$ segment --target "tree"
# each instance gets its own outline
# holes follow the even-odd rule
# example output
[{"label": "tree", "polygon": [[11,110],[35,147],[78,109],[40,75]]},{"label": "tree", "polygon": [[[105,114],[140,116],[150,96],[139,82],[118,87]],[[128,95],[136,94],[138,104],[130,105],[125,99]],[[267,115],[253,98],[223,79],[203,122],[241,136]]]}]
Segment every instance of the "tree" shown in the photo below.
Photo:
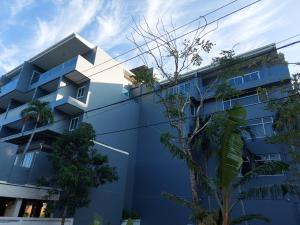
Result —
[{"label": "tree", "polygon": [[[133,28],[136,32],[136,36],[132,35],[131,40],[140,52],[143,62],[148,65],[147,60],[144,54],[146,52],[154,62],[155,66],[158,70],[162,79],[167,80],[170,86],[179,84],[182,74],[193,67],[200,66],[202,60],[201,53],[208,53],[213,45],[210,41],[204,39],[205,25],[202,29],[200,26],[190,40],[186,39],[177,40],[176,32],[168,32],[163,22],[158,21],[155,32],[150,27],[146,20],[143,24],[136,24]],[[195,127],[193,131],[189,132],[187,120],[185,113],[191,105],[192,101],[189,95],[181,94],[177,91],[165,95],[163,91],[156,93],[160,99],[160,103],[164,109],[166,118],[168,119],[170,125],[177,135],[173,136],[170,132],[161,135],[161,141],[173,155],[185,161],[189,166],[189,177],[191,185],[192,203],[195,207],[200,207],[200,201],[197,182],[197,171],[193,168],[195,159],[193,155],[192,144],[197,134],[203,130],[206,125],[200,126],[200,120],[199,113],[202,108],[204,97],[202,92],[197,85],[200,96],[200,104],[196,106],[196,110]],[[144,80],[140,74],[137,75],[137,81],[155,89],[159,84],[155,82],[155,78],[150,79],[146,72]],[[145,41],[144,45],[137,44],[137,37]]]},{"label": "tree", "polygon": [[87,123],[82,123],[81,126],[72,132],[66,132],[57,138],[53,146],[53,150],[50,154],[49,157],[52,163],[54,171],[54,175],[53,179],[57,187],[61,189],[61,195],[59,201],[59,205],[62,209],[62,220],[61,224],[63,225],[68,214],[73,214],[78,207],[86,206],[89,202],[89,189],[98,187],[103,184],[112,182],[118,180],[116,169],[113,167],[109,166],[107,156],[101,156],[94,147],[95,132],[92,126]]},{"label": "tree", "polygon": [[[164,196],[191,209],[193,213],[194,222],[198,225],[205,225],[221,223],[224,225],[228,225],[234,222],[230,218],[232,194],[236,187],[232,183],[237,179],[243,160],[242,156],[244,145],[238,127],[244,124],[244,111],[238,108],[224,112],[222,120],[218,121],[220,114],[201,115],[205,100],[209,94],[213,92],[216,101],[239,95],[240,93],[235,90],[227,83],[227,79],[241,71],[241,68],[248,68],[248,63],[244,63],[242,58],[235,57],[232,50],[221,52],[221,56],[213,59],[212,66],[220,71],[214,72],[215,77],[202,88],[197,81],[193,82],[196,93],[193,97],[188,93],[180,92],[176,86],[182,82],[184,73],[200,66],[203,59],[203,55],[209,53],[213,46],[212,42],[204,39],[207,33],[212,31],[205,32],[206,24],[198,27],[190,38],[184,39],[176,34],[174,27],[169,32],[161,20],[157,24],[154,31],[145,20],[144,23],[135,23],[134,29],[137,35],[132,35],[131,40],[139,51],[143,62],[149,67],[149,58],[151,59],[161,78],[166,81],[164,85],[157,83],[155,77],[149,79],[149,73],[143,73],[139,72],[136,76],[136,82],[151,87],[159,98],[159,102],[162,107],[171,128],[170,132],[162,133],[160,140],[173,156],[185,162],[189,171],[192,199],[187,200],[165,192]],[[206,166],[213,153],[208,145],[203,150],[200,154],[203,161],[199,160],[199,150],[196,143],[204,144],[211,138],[209,130],[217,122],[220,132],[219,146],[215,149],[214,153],[218,152],[218,178],[214,179],[208,175]],[[200,192],[205,192],[209,196],[213,196],[218,202],[221,216],[212,209],[205,209],[203,200],[200,196]],[[287,168],[285,164],[271,164],[257,170],[245,177],[250,179],[261,172],[266,170],[270,171]],[[258,215],[250,215],[239,220],[249,220],[255,218],[266,219]],[[252,62],[257,64],[263,61],[269,62],[270,58],[264,57]],[[190,107],[195,107],[195,114],[191,116],[188,112]],[[282,55],[278,56],[275,60],[282,62]],[[145,43],[139,44],[137,39],[142,39]],[[250,194],[244,196],[250,197]],[[238,201],[242,200],[241,196]]]},{"label": "tree", "polygon": [[29,139],[24,149],[23,154],[23,155],[27,152],[34,137],[38,125],[45,123],[53,123],[54,119],[53,114],[48,102],[42,102],[38,100],[34,100],[30,102],[29,102],[28,106],[24,109],[21,112],[21,116],[24,124],[31,120],[32,121],[34,122],[34,127]]},{"label": "tree", "polygon": [[281,91],[286,95],[284,98],[277,100],[270,101],[268,105],[268,109],[274,112],[275,116],[273,124],[273,127],[275,131],[275,135],[269,138],[269,142],[274,143],[283,143],[288,145],[289,149],[289,154],[291,158],[291,167],[292,173],[296,176],[299,182],[300,177],[300,173],[298,170],[298,166],[300,162],[300,155],[299,151],[300,147],[300,74],[293,74],[291,85]]}]

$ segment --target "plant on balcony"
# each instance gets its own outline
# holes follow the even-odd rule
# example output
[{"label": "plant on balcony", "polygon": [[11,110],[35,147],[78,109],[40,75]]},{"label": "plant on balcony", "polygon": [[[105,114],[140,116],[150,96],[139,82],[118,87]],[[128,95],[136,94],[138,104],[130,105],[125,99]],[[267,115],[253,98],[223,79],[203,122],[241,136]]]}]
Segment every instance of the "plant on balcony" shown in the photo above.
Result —
[{"label": "plant on balcony", "polygon": [[62,191],[57,206],[62,209],[62,220],[61,225],[63,225],[67,215],[73,214],[77,208],[87,206],[89,202],[89,192],[90,188],[95,188],[101,185],[115,181],[118,179],[117,173],[115,168],[110,166],[108,162],[108,158],[98,153],[94,146],[94,142],[90,141],[95,139],[95,132],[91,124],[86,123],[82,123],[79,128],[78,128],[72,132],[66,132],[59,136],[53,145],[53,150],[49,155],[50,160],[52,163],[54,171],[53,176],[53,180]]},{"label": "plant on balcony", "polygon": [[24,149],[23,154],[23,155],[27,152],[34,137],[38,125],[46,123],[53,123],[54,119],[53,113],[49,105],[49,102],[42,102],[38,100],[34,100],[30,102],[29,102],[28,106],[24,109],[21,112],[21,114],[22,120],[24,124],[28,123],[29,121],[33,121],[34,123],[34,127],[32,131],[28,141]]}]

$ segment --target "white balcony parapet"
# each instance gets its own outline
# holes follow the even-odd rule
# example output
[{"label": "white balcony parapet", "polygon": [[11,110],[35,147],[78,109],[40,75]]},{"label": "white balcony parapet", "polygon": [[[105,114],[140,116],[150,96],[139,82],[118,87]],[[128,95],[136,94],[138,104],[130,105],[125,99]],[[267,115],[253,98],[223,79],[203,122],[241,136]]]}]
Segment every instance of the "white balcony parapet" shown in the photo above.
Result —
[{"label": "white balcony parapet", "polygon": [[[0,224],[13,225],[60,225],[61,223],[61,218],[39,218],[21,217],[0,217]],[[65,221],[65,225],[73,225],[73,218],[67,218]]]},{"label": "white balcony parapet", "polygon": [[54,194],[50,196],[49,195],[49,190],[53,190],[52,188],[46,187],[39,187],[32,185],[22,185],[9,183],[1,181],[0,184],[0,196],[14,198],[25,198],[30,199],[51,200],[58,200],[59,198],[59,194]]}]

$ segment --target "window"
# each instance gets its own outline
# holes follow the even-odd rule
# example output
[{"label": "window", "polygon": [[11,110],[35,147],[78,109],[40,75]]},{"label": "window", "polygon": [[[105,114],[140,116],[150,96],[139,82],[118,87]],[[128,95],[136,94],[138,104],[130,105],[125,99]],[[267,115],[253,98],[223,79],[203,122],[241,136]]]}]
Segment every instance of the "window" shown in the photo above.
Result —
[{"label": "window", "polygon": [[[272,127],[273,122],[273,118],[271,117],[263,117],[265,118],[260,118],[256,119],[248,120],[248,124],[247,127],[250,128],[250,132],[254,137],[255,138],[260,138],[269,137],[273,135],[274,133],[274,131]],[[252,138],[250,134],[246,132],[243,135],[245,139],[250,139]]]},{"label": "window", "polygon": [[[254,155],[254,158],[251,163],[249,157],[243,157],[243,163],[240,171],[240,175],[242,176],[249,172],[251,169],[257,167],[266,163],[277,161],[281,161],[281,157],[280,153],[271,153],[267,154],[262,154]],[[267,173],[267,170],[266,173],[261,176],[270,176],[279,175],[283,175],[283,172],[275,173]]]},{"label": "window", "polygon": [[15,158],[14,165],[18,165],[20,161],[20,155],[18,153]]},{"label": "window", "polygon": [[69,131],[72,131],[77,128],[78,123],[79,119],[79,117],[74,117],[76,118],[72,118],[70,122],[69,129]]},{"label": "window", "polygon": [[39,72],[35,71],[33,71],[31,78],[30,84],[34,84],[35,83],[39,80],[40,74]]},{"label": "window", "polygon": [[34,155],[34,152],[28,152],[30,153],[25,153],[24,158],[21,164],[21,166],[26,168],[30,168],[32,164]]},{"label": "window", "polygon": [[191,104],[190,107],[190,111],[192,116],[196,116],[197,107],[193,104]]},{"label": "window", "polygon": [[78,87],[77,94],[76,98],[79,99],[84,97],[85,90],[85,86],[83,86],[79,88]]}]

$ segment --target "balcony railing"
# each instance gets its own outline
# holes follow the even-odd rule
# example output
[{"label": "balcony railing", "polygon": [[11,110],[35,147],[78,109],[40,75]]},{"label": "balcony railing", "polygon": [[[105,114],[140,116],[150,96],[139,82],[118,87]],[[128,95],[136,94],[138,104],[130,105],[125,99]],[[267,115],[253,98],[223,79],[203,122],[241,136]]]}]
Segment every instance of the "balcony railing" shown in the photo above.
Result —
[{"label": "balcony railing", "polygon": [[44,73],[40,74],[40,78],[39,78],[38,82],[34,83],[30,85],[30,89],[34,88],[41,85],[53,80],[69,73],[75,70],[80,70],[80,67],[85,67],[91,65],[86,59],[79,55],[77,56],[72,58],[64,63],[57,66],[51,69]]},{"label": "balcony railing", "polygon": [[[38,218],[20,217],[0,217],[0,224],[13,225],[60,225],[61,223],[61,219],[59,218]],[[67,218],[65,222],[65,225],[73,225],[73,219],[71,218]]]},{"label": "balcony railing", "polygon": [[[13,109],[9,110],[6,116],[5,118],[6,111],[0,115],[0,121],[2,121],[2,125],[7,124],[14,121],[21,119],[20,114],[22,110],[28,106],[28,104],[24,104],[22,105],[17,107]],[[44,102],[50,102],[55,101],[55,98],[57,94],[57,92],[52,92],[54,93],[51,93],[42,97],[41,97],[37,99]]]},{"label": "balcony railing", "polygon": [[17,79],[19,78],[15,79],[6,84],[1,87],[0,88],[0,96],[2,96],[6,94],[7,94],[15,89],[16,89],[17,85],[19,79]]}]

